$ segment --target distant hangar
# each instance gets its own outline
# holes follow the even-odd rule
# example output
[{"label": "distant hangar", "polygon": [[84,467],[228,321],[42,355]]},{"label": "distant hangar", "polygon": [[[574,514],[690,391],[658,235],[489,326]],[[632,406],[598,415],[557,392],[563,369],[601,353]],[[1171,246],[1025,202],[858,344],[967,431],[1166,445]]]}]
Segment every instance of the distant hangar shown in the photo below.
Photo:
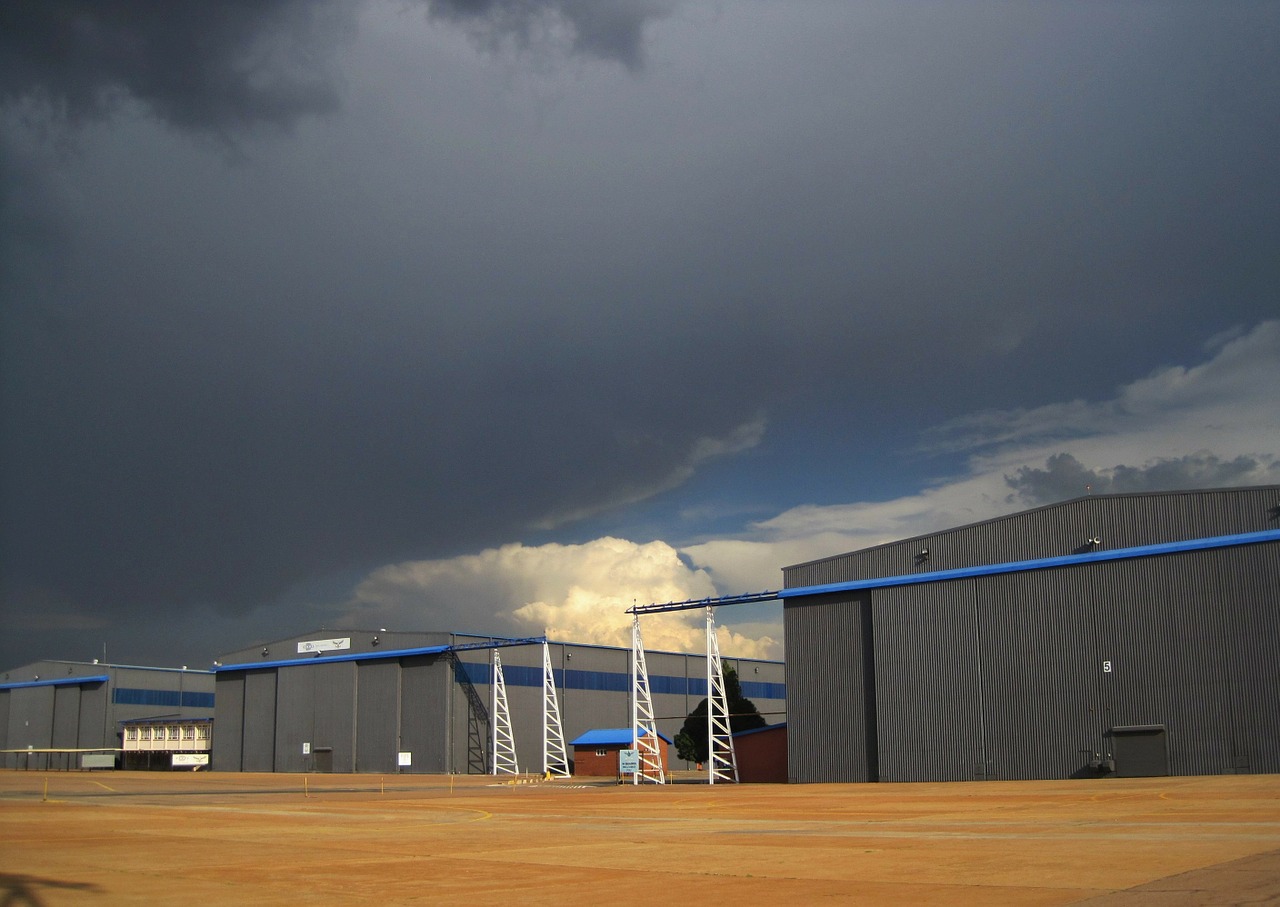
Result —
[{"label": "distant hangar", "polygon": [[[221,656],[215,667],[217,715],[213,731],[212,767],[217,771],[487,773],[493,765],[493,654],[499,653],[520,771],[541,773],[544,702],[544,655],[540,641],[450,633],[329,630],[258,645]],[[594,729],[630,726],[631,649],[552,641],[547,647],[567,741]],[[674,738],[691,710],[707,695],[706,656],[649,651],[646,656],[659,734]],[[726,657],[724,663],[737,670],[744,692],[761,711],[779,720],[787,705],[784,669],[782,662]]]},{"label": "distant hangar", "polygon": [[784,615],[788,695],[788,775],[792,782],[918,781],[1280,772],[1280,485],[1234,489],[1089,496],[988,521],[785,568]]},{"label": "distant hangar", "polygon": [[35,770],[62,770],[106,766],[142,767],[152,764],[171,764],[173,754],[208,753],[209,730],[214,714],[214,675],[208,671],[131,666],[92,662],[44,660],[0,673],[0,768]]}]

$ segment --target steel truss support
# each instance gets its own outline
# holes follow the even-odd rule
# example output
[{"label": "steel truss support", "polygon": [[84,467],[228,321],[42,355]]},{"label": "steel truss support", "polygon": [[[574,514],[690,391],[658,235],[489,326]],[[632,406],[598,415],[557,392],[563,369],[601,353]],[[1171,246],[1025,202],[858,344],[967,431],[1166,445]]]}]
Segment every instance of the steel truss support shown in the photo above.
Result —
[{"label": "steel truss support", "polygon": [[543,686],[543,775],[547,778],[557,777],[564,778],[570,777],[568,760],[549,647],[545,639],[542,644],[544,681]]},{"label": "steel truss support", "polygon": [[665,776],[653,708],[638,615],[633,616],[631,672],[632,702],[632,747],[638,754],[638,770],[633,775],[633,784],[650,783],[665,784]]},{"label": "steel truss support", "polygon": [[492,765],[492,774],[519,774],[518,766],[503,673],[500,658],[495,648],[492,655],[492,672],[491,683],[492,705],[492,737],[491,741]]},{"label": "steel truss support", "polygon": [[710,784],[723,783],[737,783],[738,777],[723,670],[714,620],[714,609],[708,606],[706,610],[707,676],[708,702],[708,780]]}]

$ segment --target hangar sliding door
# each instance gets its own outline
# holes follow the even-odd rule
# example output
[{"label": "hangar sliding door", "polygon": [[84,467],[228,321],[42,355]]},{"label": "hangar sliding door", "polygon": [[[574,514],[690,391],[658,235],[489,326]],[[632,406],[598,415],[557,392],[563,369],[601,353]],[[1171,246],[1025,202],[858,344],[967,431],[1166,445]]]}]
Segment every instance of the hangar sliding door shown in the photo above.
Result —
[{"label": "hangar sliding door", "polygon": [[321,771],[352,772],[354,768],[356,665],[352,662],[323,662],[315,664],[286,665],[278,669],[277,712],[275,732],[276,770],[290,772]]},{"label": "hangar sliding door", "polygon": [[216,771],[244,771],[243,760],[245,697],[246,675],[238,672],[217,674],[215,680],[215,696],[217,716],[212,729],[212,768]]},{"label": "hangar sliding door", "polygon": [[876,657],[876,716],[878,731],[880,780],[888,782],[984,779],[991,774],[981,693],[981,656],[978,639],[974,584],[969,582],[873,590]]},{"label": "hangar sliding door", "polygon": [[409,764],[403,771],[424,772],[462,771],[460,767],[448,765],[448,707],[450,692],[451,662],[447,657],[433,655],[409,656],[401,660],[400,734],[399,750],[408,754]]},{"label": "hangar sliding door", "polygon": [[789,722],[788,731],[788,774],[791,779],[806,782],[865,782],[878,780],[875,732],[874,667],[869,598],[864,594],[852,597],[820,596],[784,604],[784,630],[789,651],[812,653],[812,658],[792,659],[787,668]]},{"label": "hangar sliding door", "polygon": [[398,660],[379,660],[359,663],[356,730],[356,758],[355,771],[360,772],[395,772],[397,768],[397,752],[399,747],[400,679],[400,665]]},{"label": "hangar sliding door", "polygon": [[268,772],[276,770],[275,759],[275,727],[277,707],[277,672],[269,670],[248,671],[245,676],[241,772]]}]

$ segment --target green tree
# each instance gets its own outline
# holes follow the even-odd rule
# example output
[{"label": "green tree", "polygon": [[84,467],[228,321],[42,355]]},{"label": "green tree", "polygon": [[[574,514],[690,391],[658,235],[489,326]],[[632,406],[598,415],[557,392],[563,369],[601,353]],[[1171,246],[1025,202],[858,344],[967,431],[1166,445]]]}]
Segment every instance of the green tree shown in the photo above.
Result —
[{"label": "green tree", "polygon": [[[678,758],[686,761],[702,763],[707,761],[709,754],[707,719],[709,703],[705,697],[688,715],[680,731],[674,739]],[[726,668],[724,674],[726,696],[730,728],[733,733],[764,727],[766,723],[753,702],[742,695],[741,686],[734,668]]]}]

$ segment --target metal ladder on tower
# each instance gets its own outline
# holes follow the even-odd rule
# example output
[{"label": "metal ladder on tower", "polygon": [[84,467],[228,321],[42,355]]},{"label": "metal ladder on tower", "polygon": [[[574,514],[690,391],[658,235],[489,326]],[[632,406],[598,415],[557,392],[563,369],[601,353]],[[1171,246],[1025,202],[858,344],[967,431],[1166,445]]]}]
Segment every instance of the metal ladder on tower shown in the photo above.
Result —
[{"label": "metal ladder on tower", "polygon": [[491,744],[492,760],[492,774],[518,774],[519,772],[501,661],[495,649],[492,655],[492,735]]},{"label": "metal ladder on tower", "polygon": [[665,784],[666,780],[656,726],[638,616],[633,616],[631,672],[632,688],[632,745],[638,755],[638,769],[633,775],[633,784],[648,783]]},{"label": "metal ladder on tower", "polygon": [[543,773],[545,779],[570,777],[568,760],[549,647],[545,639],[542,645],[543,657]]},{"label": "metal ladder on tower", "polygon": [[709,605],[706,609],[707,673],[708,699],[708,780],[710,784],[723,783],[737,783],[738,775],[723,670],[714,621],[714,610]]}]

